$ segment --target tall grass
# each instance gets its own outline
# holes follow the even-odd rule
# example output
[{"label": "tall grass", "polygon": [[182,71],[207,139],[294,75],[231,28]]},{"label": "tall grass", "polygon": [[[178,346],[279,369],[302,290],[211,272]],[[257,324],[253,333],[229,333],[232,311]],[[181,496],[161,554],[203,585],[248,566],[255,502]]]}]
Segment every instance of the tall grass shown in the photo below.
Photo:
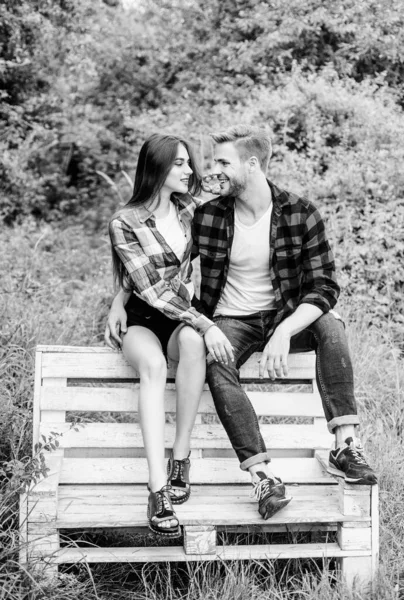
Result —
[{"label": "tall grass", "polygon": [[[0,600],[59,598],[69,600],[93,599],[208,600],[239,600],[272,598],[276,600],[362,600],[362,590],[349,592],[315,561],[250,562],[183,565],[104,565],[91,567],[91,578],[87,566],[61,571],[58,582],[47,587],[40,578],[24,571],[18,564],[18,491],[21,481],[30,473],[33,370],[33,357],[35,344],[102,345],[104,321],[112,294],[108,243],[106,238],[78,226],[62,229],[27,221],[22,226],[0,232],[1,314],[0,392],[0,518],[3,526],[0,532]],[[345,317],[355,367],[356,389],[362,425],[362,436],[369,459],[379,473],[381,492],[381,565],[377,599],[394,600],[404,593],[404,452],[403,441],[404,409],[403,362],[398,348],[394,346],[387,323],[371,324],[360,304],[356,305],[351,300],[340,307]]]}]

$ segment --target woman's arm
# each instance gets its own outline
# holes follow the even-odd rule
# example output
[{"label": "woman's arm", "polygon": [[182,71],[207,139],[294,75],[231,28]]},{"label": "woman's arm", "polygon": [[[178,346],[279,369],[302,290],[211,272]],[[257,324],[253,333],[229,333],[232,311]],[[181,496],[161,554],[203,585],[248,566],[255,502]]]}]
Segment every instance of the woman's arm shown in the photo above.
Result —
[{"label": "woman's arm", "polygon": [[[143,300],[170,318],[182,321],[193,327],[204,339],[207,349],[215,360],[227,363],[228,359],[234,360],[232,347],[228,339],[223,333],[213,322],[190,305],[189,299],[185,299],[175,292],[171,287],[160,275],[157,270],[143,251],[132,229],[123,221],[116,219],[110,223],[110,232],[111,242],[115,250],[125,267],[129,279],[133,288]],[[113,302],[106,329],[105,340],[108,345],[115,344],[121,347],[121,340],[117,332],[124,333],[126,329],[126,315],[123,292],[119,292]]]},{"label": "woman's arm", "polygon": [[125,306],[129,299],[131,294],[130,292],[125,292],[122,288],[114,298],[108,316],[104,337],[105,343],[113,349],[117,349],[121,348],[122,342],[121,336],[127,332],[127,314],[125,308]]},{"label": "woman's arm", "polygon": [[110,225],[110,237],[114,250],[124,265],[131,288],[135,291],[138,296],[150,305],[159,310],[169,318],[179,320],[191,326],[202,336],[214,323],[190,305],[189,298],[181,295],[181,286],[176,290],[163,278],[141,246],[131,226],[121,219],[114,219]]}]

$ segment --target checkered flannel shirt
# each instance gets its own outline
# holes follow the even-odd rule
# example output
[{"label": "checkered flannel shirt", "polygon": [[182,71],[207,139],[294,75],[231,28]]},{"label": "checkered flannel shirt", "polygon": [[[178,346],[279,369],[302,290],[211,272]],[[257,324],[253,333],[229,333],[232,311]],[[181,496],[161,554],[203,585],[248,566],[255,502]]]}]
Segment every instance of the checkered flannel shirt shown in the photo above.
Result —
[{"label": "checkered flannel shirt", "polygon": [[[280,322],[293,313],[301,303],[313,304],[326,313],[335,306],[340,290],[336,279],[334,259],[326,235],[323,221],[316,207],[309,201],[280,189],[268,181],[271,190],[273,203],[270,237],[270,276],[274,292],[277,312],[273,325],[268,334],[268,340]],[[199,254],[201,262],[201,301],[204,313],[211,318],[226,283],[229,266],[231,248],[234,235],[234,197],[218,197],[198,207],[195,213],[193,224],[193,257]]]},{"label": "checkered flannel shirt", "polygon": [[190,282],[192,270],[190,259],[192,245],[191,224],[195,209],[201,203],[189,194],[184,195],[172,196],[187,243],[182,262],[178,258],[157,229],[154,215],[141,205],[123,209],[119,215],[110,222],[109,231],[112,245],[126,269],[127,285],[140,298],[170,318],[190,324],[202,337],[213,322],[191,306],[191,299],[185,284]]}]

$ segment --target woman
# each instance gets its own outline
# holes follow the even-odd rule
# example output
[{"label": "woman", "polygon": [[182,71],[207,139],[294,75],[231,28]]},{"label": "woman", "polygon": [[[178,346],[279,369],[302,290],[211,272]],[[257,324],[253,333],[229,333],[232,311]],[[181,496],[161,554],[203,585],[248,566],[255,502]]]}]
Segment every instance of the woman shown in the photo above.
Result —
[{"label": "woman", "polygon": [[[190,255],[192,246],[191,227],[194,211],[199,202],[190,195],[200,192],[201,181],[190,146],[186,141],[176,136],[154,134],[143,144],[139,155],[132,199],[112,219],[109,229],[112,247],[114,274],[121,291],[115,299],[121,303],[123,295],[128,317],[128,328],[122,339],[122,350],[129,363],[136,369],[140,376],[139,407],[140,422],[149,470],[149,484],[148,517],[150,530],[167,537],[176,537],[180,535],[179,523],[171,505],[186,502],[190,495],[189,469],[190,438],[205,377],[205,342],[208,349],[225,337],[212,321],[197,311],[191,275]],[[177,410],[175,442],[168,462],[167,475],[164,466],[164,393],[167,373],[166,356],[179,362],[176,377]],[[106,326],[106,340],[109,345],[118,340],[117,334]]]}]

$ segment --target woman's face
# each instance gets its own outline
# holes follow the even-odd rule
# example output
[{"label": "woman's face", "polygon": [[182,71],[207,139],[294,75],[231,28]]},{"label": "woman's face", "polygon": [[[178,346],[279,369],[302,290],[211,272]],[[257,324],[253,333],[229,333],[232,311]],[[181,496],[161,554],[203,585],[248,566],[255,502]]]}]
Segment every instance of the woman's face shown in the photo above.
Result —
[{"label": "woman's face", "polygon": [[190,166],[190,159],[187,150],[182,144],[178,144],[176,157],[171,169],[168,174],[163,186],[164,190],[171,194],[172,192],[185,193],[188,191],[189,181],[190,176],[193,172]]}]

